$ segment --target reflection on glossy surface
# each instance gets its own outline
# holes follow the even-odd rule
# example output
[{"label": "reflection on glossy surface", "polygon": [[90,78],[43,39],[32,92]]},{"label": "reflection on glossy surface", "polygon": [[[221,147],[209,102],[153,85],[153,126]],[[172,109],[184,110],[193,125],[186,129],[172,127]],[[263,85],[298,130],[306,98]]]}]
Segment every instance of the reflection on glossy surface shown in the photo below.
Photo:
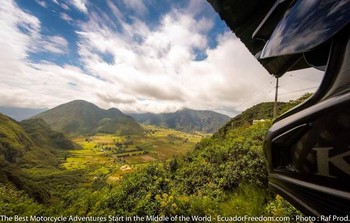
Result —
[{"label": "reflection on glossy surface", "polygon": [[350,0],[299,0],[286,14],[285,16],[277,26],[263,50],[260,58],[265,58],[289,54],[304,52],[326,41],[347,24],[350,20]]}]

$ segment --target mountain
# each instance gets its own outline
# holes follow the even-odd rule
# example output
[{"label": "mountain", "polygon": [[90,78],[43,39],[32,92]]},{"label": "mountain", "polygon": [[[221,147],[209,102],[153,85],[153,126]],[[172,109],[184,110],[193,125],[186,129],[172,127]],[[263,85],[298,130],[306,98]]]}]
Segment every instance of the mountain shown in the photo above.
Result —
[{"label": "mountain", "polygon": [[43,165],[57,165],[57,160],[54,153],[58,150],[74,149],[75,145],[62,134],[54,131],[41,119],[36,119],[18,122],[0,113],[0,163],[3,164],[9,163],[16,164],[26,164],[30,163],[36,165],[36,164]]},{"label": "mountain", "polygon": [[63,149],[73,149],[74,147],[73,143],[70,140],[65,137],[63,133],[54,131],[51,128],[44,120],[40,119],[28,119],[30,120],[25,120],[20,123],[22,127],[25,131],[32,139],[34,141],[38,144],[41,145],[46,145],[50,147],[50,148]]},{"label": "mountain", "polygon": [[20,162],[22,157],[25,152],[30,150],[34,145],[33,141],[30,137],[20,125],[19,123],[12,119],[0,113],[0,165],[4,165],[6,163],[16,163]]},{"label": "mountain", "polygon": [[26,191],[31,197],[40,202],[46,201],[50,199],[50,193],[42,189],[40,182],[36,182],[23,170],[27,168],[59,168],[59,165],[63,158],[58,158],[63,156],[67,153],[66,149],[72,149],[76,146],[62,134],[54,131],[41,119],[30,120],[22,122],[18,122],[11,118],[0,113],[0,184],[10,184],[16,187],[17,189]]},{"label": "mountain", "polygon": [[1,113],[14,119],[17,121],[21,121],[28,118],[38,114],[47,110],[48,109],[42,108],[44,109],[23,108],[15,107],[6,107],[0,106],[0,113]]},{"label": "mountain", "polygon": [[[246,125],[250,125],[252,124],[254,120],[268,119],[272,119],[273,118],[273,114],[274,102],[264,102],[253,106],[253,107],[249,108],[240,114],[236,116],[219,129],[217,133],[214,134],[219,135],[224,135],[231,129]],[[281,111],[284,110],[284,106],[288,106],[288,103],[280,102],[278,104],[278,114],[281,114]]]},{"label": "mountain", "polygon": [[70,136],[103,133],[118,133],[123,135],[132,134],[137,134],[143,132],[142,127],[131,117],[124,114],[119,110],[115,108],[107,109],[109,110],[102,109],[95,105],[89,102],[81,100],[75,100],[58,106],[34,116],[33,118],[42,118],[53,130],[65,133]]},{"label": "mountain", "polygon": [[[217,136],[224,136],[229,130],[246,125],[251,125],[254,120],[268,119],[272,119],[273,117],[274,102],[264,102],[253,106],[233,118],[218,130],[214,135]],[[306,93],[296,100],[292,100],[288,102],[278,102],[277,107],[277,115],[281,115],[292,108],[302,103],[313,95],[310,93]]]},{"label": "mountain", "polygon": [[150,113],[128,114],[136,119],[139,123],[146,124],[154,125],[163,127],[175,129],[181,131],[189,132],[198,131],[208,133],[212,133],[216,131],[223,125],[230,120],[230,117],[222,114],[211,111],[205,111],[193,110],[185,108],[172,113],[164,113],[158,114]]},{"label": "mountain", "polygon": [[[97,215],[102,212],[117,216],[126,213],[131,213],[142,215],[147,207],[154,207],[150,212],[158,212],[164,210],[170,210],[173,214],[174,202],[166,202],[166,208],[159,209],[159,200],[172,196],[174,201],[181,201],[181,205],[176,206],[176,212],[188,215],[197,212],[231,216],[237,214],[237,209],[232,210],[232,206],[239,206],[239,213],[257,216],[274,213],[293,216],[298,214],[285,205],[279,197],[275,199],[268,190],[266,164],[262,149],[262,143],[265,133],[271,125],[271,120],[252,124],[252,120],[272,117],[273,103],[262,103],[247,110],[234,118],[218,132],[210,137],[205,137],[192,151],[187,154],[171,158],[168,162],[146,165],[125,175],[118,185],[113,187],[103,182],[107,179],[101,175],[101,181],[93,181],[91,188],[86,186],[85,175],[91,179],[91,168],[86,172],[79,170],[65,170],[52,167],[53,152],[58,151],[63,151],[55,141],[57,135],[43,120],[37,119],[26,120],[20,123],[0,114],[0,195],[0,203],[9,203],[4,210],[4,214],[13,213],[25,216],[29,214],[53,215],[78,213],[89,213],[89,215]],[[303,101],[299,100],[291,102],[279,104],[279,114]],[[34,168],[27,162],[32,160],[36,161],[36,166],[46,164],[45,168]],[[160,194],[167,194],[167,197],[158,196],[154,199],[149,199],[149,195],[156,197],[155,191]],[[40,204],[37,212],[33,208],[35,204]],[[35,203],[27,201],[34,197]],[[23,191],[30,196],[23,196]],[[12,186],[17,186],[14,191]],[[284,213],[284,208],[289,211]],[[53,144],[52,148],[47,144]],[[28,165],[29,169],[22,165]],[[11,187],[6,186],[11,183]]]}]

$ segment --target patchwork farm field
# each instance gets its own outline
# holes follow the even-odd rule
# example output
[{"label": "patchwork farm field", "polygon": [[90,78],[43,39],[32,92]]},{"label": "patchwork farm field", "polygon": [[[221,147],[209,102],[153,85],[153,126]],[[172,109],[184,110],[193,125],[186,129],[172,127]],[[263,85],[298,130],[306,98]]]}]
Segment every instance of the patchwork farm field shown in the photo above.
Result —
[{"label": "patchwork farm field", "polygon": [[120,179],[122,175],[131,171],[146,163],[166,160],[176,155],[185,154],[194,148],[195,144],[201,140],[205,135],[201,133],[186,133],[174,130],[151,126],[142,126],[145,130],[145,134],[136,135],[122,136],[111,134],[100,134],[92,136],[85,136],[73,138],[74,142],[81,146],[81,148],[69,151],[64,163],[62,165],[64,169],[71,171],[78,170],[82,170],[86,171],[88,178],[92,181],[106,179],[107,183],[114,184]]},{"label": "patchwork farm field", "polygon": [[[15,168],[12,172],[18,171],[16,181],[19,184],[25,184],[30,192],[41,191],[39,195],[41,199],[49,203],[55,203],[67,191],[79,188],[82,189],[97,190],[106,186],[120,184],[124,175],[142,168],[148,166],[149,163],[166,161],[176,155],[185,154],[193,149],[196,143],[208,135],[200,133],[193,133],[193,134],[152,126],[143,126],[144,130],[144,134],[122,136],[115,134],[101,134],[90,136],[83,136],[71,138],[78,145],[78,148],[67,150],[52,150],[57,158],[47,157],[47,160],[43,159],[39,160],[35,159],[36,163],[30,166],[23,166],[20,170]],[[45,165],[49,162],[52,162],[55,161],[55,165]]]}]

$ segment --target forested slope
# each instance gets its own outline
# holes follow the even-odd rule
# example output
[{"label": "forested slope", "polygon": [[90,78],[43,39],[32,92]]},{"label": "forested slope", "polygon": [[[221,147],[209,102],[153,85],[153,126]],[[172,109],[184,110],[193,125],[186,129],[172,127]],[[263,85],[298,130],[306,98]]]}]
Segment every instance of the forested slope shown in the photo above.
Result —
[{"label": "forested slope", "polygon": [[224,124],[230,119],[230,117],[216,112],[205,110],[194,110],[186,108],[170,113],[164,113],[156,114],[152,113],[128,114],[135,118],[139,123],[146,124],[154,125],[186,132],[194,132],[196,131],[208,133],[214,133]]},{"label": "forested slope", "polygon": [[[175,157],[167,161],[145,165],[123,177],[116,186],[110,186],[103,180],[94,181],[90,186],[71,188],[64,193],[59,194],[54,205],[49,206],[34,200],[23,192],[18,191],[0,198],[0,212],[6,214],[17,209],[18,214],[26,213],[37,214],[43,213],[48,214],[53,214],[91,216],[144,216],[148,215],[171,216],[178,215],[191,216],[195,215],[211,217],[222,216],[248,215],[255,216],[293,216],[298,212],[280,197],[275,195],[268,190],[266,164],[262,149],[264,135],[272,123],[270,119],[251,125],[251,120],[243,118],[247,113],[251,113],[250,117],[254,119],[267,118],[259,111],[265,111],[267,104],[263,104],[250,108],[250,112],[242,113],[241,118],[237,117],[230,122],[237,124],[226,126],[225,131],[204,139],[189,154]],[[3,209],[4,198],[9,203],[10,209]],[[19,207],[18,200],[26,202],[26,207]],[[293,106],[300,102],[292,101],[288,106]],[[6,190],[6,186],[0,188],[0,192]],[[237,119],[244,120],[242,123],[236,122]],[[37,207],[45,207],[41,209]]]}]

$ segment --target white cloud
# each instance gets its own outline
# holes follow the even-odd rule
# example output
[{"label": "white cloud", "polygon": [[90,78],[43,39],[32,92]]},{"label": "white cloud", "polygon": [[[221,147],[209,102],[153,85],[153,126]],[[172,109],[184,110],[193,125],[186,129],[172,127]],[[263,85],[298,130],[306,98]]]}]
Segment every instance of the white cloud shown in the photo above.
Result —
[{"label": "white cloud", "polygon": [[45,8],[47,7],[46,2],[43,0],[36,0],[37,3],[41,6]]},{"label": "white cloud", "polygon": [[[118,8],[108,2],[109,7],[113,10],[113,16],[93,11],[89,12],[90,21],[80,24],[78,49],[84,69],[68,65],[60,66],[48,62],[32,63],[27,58],[29,52],[37,50],[38,43],[42,43],[42,50],[60,54],[68,53],[69,43],[61,36],[40,36],[40,20],[19,9],[14,2],[1,3],[0,24],[1,28],[0,35],[0,104],[25,107],[50,107],[76,99],[85,99],[105,108],[116,107],[124,111],[149,112],[168,112],[183,107],[216,110],[231,114],[238,110],[242,110],[261,101],[273,101],[274,80],[255,59],[238,39],[230,31],[217,37],[218,47],[209,50],[206,33],[214,26],[212,20],[207,18],[196,20],[189,10],[173,10],[161,18],[158,26],[149,27],[146,22],[135,18],[132,24],[125,23]],[[306,70],[281,78],[280,85],[281,98],[287,100],[297,96],[289,92],[314,86],[320,78],[319,74]],[[196,61],[194,49],[203,51],[207,56],[206,60]],[[120,23],[121,31],[117,32],[110,23],[112,20]],[[103,61],[107,56],[110,61]],[[300,95],[304,92],[295,92]],[[303,78],[311,80],[299,80]]]},{"label": "white cloud", "polygon": [[[69,80],[80,77],[79,82],[84,84],[85,79],[84,74],[78,75],[69,69],[64,69],[52,64],[33,64],[28,61],[28,53],[36,49],[38,43],[43,41],[40,35],[40,23],[37,18],[19,9],[13,1],[5,1],[0,4],[0,24],[2,28],[0,32],[0,104],[5,105],[12,105],[22,107],[40,107],[44,105],[54,106],[58,101],[63,102],[67,100],[72,92],[66,90],[66,84]],[[51,45],[53,51],[58,50],[57,47],[63,49],[67,48],[67,41],[63,38],[59,36],[50,36],[45,39],[46,43],[40,46],[49,50]]]},{"label": "white cloud", "polygon": [[[58,2],[58,0],[52,0],[54,3],[58,5],[62,8],[67,11],[70,10],[69,6],[61,1],[62,2]],[[73,2],[72,4],[74,4]]]},{"label": "white cloud", "polygon": [[[40,105],[40,106],[44,105],[50,107],[56,106],[57,104],[66,102],[74,96],[75,99],[80,98],[84,98],[94,102],[99,102],[96,100],[95,92],[91,92],[91,89],[96,89],[100,88],[102,82],[97,80],[94,78],[79,72],[78,69],[73,69],[70,67],[61,67],[54,64],[39,63],[34,65],[26,64],[26,66],[22,67],[21,72],[13,73],[5,78],[1,77],[1,81],[0,85],[1,89],[7,89],[7,91],[0,91],[2,102],[16,106],[34,107]],[[73,83],[77,86],[72,86],[68,83]],[[9,88],[9,85],[15,86]]]},{"label": "white cloud", "polygon": [[107,4],[111,10],[115,17],[116,19],[117,17],[118,21],[121,21],[121,18],[123,18],[123,14],[120,11],[117,6],[112,3],[111,0],[108,0],[107,3]]},{"label": "white cloud", "polygon": [[61,18],[66,21],[69,22],[73,21],[73,19],[67,14],[62,12],[61,14],[60,12],[60,18]]},{"label": "white cloud", "polygon": [[41,46],[41,48],[37,48],[37,51],[44,51],[53,53],[58,54],[65,54],[69,52],[68,44],[69,44],[67,40],[61,36],[55,35],[57,36],[47,36],[38,44],[36,45]]},{"label": "white cloud", "polygon": [[63,3],[60,4],[60,5],[63,9],[68,10],[70,10],[69,6]]},{"label": "white cloud", "polygon": [[[268,74],[232,33],[227,33],[218,39],[219,44],[216,49],[208,50],[208,41],[205,33],[213,26],[213,22],[206,18],[197,21],[190,15],[176,10],[163,17],[158,27],[151,29],[141,21],[137,20],[131,25],[124,24],[122,33],[113,32],[109,27],[104,25],[98,18],[94,18],[84,25],[79,33],[81,39],[79,52],[86,67],[95,75],[103,79],[116,84],[116,88],[131,95],[144,99],[150,103],[156,100],[163,101],[163,110],[168,110],[175,107],[184,106],[201,109],[216,109],[224,104],[232,109],[240,103],[240,99],[249,94],[249,90],[259,85],[259,81],[264,81],[270,78]],[[194,61],[195,55],[193,49],[203,50],[209,57],[203,61]],[[101,53],[113,54],[114,64],[108,64],[102,60]],[[132,38],[137,35],[143,40],[136,43]],[[151,110],[151,105],[146,107]],[[160,110],[158,104],[156,110]],[[251,83],[253,78],[255,82]]]},{"label": "white cloud", "polygon": [[69,44],[67,40],[61,36],[57,35],[53,36],[41,36],[39,33],[38,35],[31,39],[31,42],[29,46],[26,46],[30,49],[28,51],[35,53],[41,52],[45,52],[62,55],[63,54],[67,54],[69,51]]},{"label": "white cloud", "polygon": [[123,0],[123,2],[126,6],[127,7],[135,11],[137,13],[135,14],[141,15],[145,15],[143,14],[147,13],[147,9],[145,5],[144,4],[143,0]]},{"label": "white cloud", "polygon": [[[197,21],[189,14],[177,10],[163,16],[158,27],[149,28],[143,21],[135,20],[133,24],[123,23],[123,31],[119,33],[112,30],[96,17],[82,27],[80,47],[80,53],[87,68],[94,74],[105,80],[116,84],[115,88],[130,95],[134,95],[138,98],[143,98],[142,104],[138,99],[136,104],[141,104],[151,111],[167,110],[184,106],[200,109],[217,109],[224,107],[232,111],[244,109],[262,101],[272,101],[274,96],[274,80],[255,59],[238,39],[230,31],[218,37],[218,46],[214,49],[209,49],[206,34],[213,26],[213,22],[207,18]],[[194,61],[195,55],[192,50],[196,48],[202,50],[209,56],[204,61]],[[103,61],[101,54],[106,53],[113,55],[114,64],[108,64]],[[134,41],[133,36],[138,36],[142,41]],[[305,87],[311,83],[303,83]],[[288,75],[283,80],[289,80]],[[263,82],[265,87],[260,89]],[[150,104],[145,106],[145,101]]]},{"label": "white cloud", "polygon": [[88,12],[87,5],[87,1],[85,0],[71,0],[70,3],[71,4],[74,6],[79,10],[84,13],[87,13]]},{"label": "white cloud", "polygon": [[32,48],[32,42],[40,38],[40,21],[35,17],[23,11],[18,9],[15,4],[11,1],[3,1],[0,5],[0,25],[1,29],[0,34],[0,66],[2,75],[8,75],[13,71],[17,72],[23,66],[22,63],[18,63],[18,61],[22,61],[27,57],[28,53]]},{"label": "white cloud", "polygon": [[188,7],[184,10],[186,10],[185,12],[186,14],[190,14],[195,16],[203,12],[207,7],[206,7],[208,3],[206,1],[198,0],[192,0],[187,3],[189,4]]}]

